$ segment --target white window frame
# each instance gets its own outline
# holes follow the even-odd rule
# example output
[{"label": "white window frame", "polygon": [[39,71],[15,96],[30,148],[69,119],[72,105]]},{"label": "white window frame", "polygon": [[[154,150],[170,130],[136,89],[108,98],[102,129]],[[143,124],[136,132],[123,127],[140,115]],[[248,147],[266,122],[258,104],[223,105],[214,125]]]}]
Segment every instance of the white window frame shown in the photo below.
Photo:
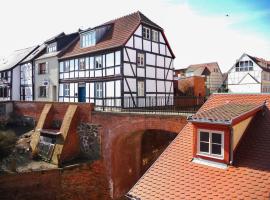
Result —
[{"label": "white window frame", "polygon": [[[95,59],[95,69],[102,69],[103,65],[101,64],[103,63],[102,60],[102,56],[96,56]],[[98,62],[99,59],[100,62]]]},{"label": "white window frame", "polygon": [[[137,83],[138,84],[137,87],[137,93],[138,97],[144,97],[145,95],[145,81],[143,80],[138,80]],[[141,84],[142,82],[142,86]]]},{"label": "white window frame", "polygon": [[57,43],[55,42],[50,44],[47,46],[47,53],[50,53],[58,51],[57,50]]},{"label": "white window frame", "polygon": [[63,89],[64,87],[63,91],[64,89],[64,95],[65,97],[70,96],[70,84],[63,84]]},{"label": "white window frame", "polygon": [[79,70],[85,70],[86,68],[86,59],[84,58],[80,58],[79,61]]},{"label": "white window frame", "polygon": [[143,27],[142,32],[143,38],[146,39],[150,40],[151,38],[151,29],[146,27]]},{"label": "white window frame", "polygon": [[[211,130],[207,129],[198,129],[197,134],[197,155],[202,156],[218,159],[223,160],[224,158],[224,131]],[[210,153],[212,152],[212,134],[214,133],[221,134],[221,155],[214,154]],[[200,132],[208,132],[209,134],[209,153],[204,152],[200,152]]]},{"label": "white window frame", "polygon": [[[47,98],[48,96],[48,88],[49,87],[43,85],[39,86],[39,97],[42,98]],[[42,96],[41,93],[41,87],[44,88],[45,88],[45,96]]]},{"label": "white window frame", "polygon": [[145,54],[143,53],[139,53],[141,52],[137,53],[137,65],[141,67],[144,67],[145,65]]},{"label": "white window frame", "polygon": [[81,39],[81,48],[85,48],[87,47],[94,46],[96,43],[96,32],[94,31],[88,31],[90,32],[82,33],[80,37]]},{"label": "white window frame", "polygon": [[101,82],[96,82],[95,85],[95,98],[103,98],[103,83]]},{"label": "white window frame", "polygon": [[155,30],[152,30],[152,41],[157,42],[159,42],[159,32]]}]

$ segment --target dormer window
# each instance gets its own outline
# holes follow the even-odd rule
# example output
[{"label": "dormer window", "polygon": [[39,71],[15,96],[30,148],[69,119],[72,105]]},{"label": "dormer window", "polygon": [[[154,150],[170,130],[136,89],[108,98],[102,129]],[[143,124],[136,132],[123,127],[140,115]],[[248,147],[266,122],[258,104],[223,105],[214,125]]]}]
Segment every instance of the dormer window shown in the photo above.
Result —
[{"label": "dormer window", "polygon": [[197,145],[198,143],[197,154],[200,155],[204,155],[210,157],[218,158],[223,159],[224,145],[224,132],[219,131],[205,130],[198,130],[198,140]]},{"label": "dormer window", "polygon": [[151,33],[150,28],[143,27],[142,31],[143,35],[143,38],[150,40],[151,38]]},{"label": "dormer window", "polygon": [[47,53],[56,52],[57,50],[57,44],[55,43],[51,43],[53,44],[49,44],[47,47]]},{"label": "dormer window", "polygon": [[96,32],[94,31],[89,31],[91,32],[82,33],[81,36],[81,47],[83,48],[92,46],[96,44]]}]

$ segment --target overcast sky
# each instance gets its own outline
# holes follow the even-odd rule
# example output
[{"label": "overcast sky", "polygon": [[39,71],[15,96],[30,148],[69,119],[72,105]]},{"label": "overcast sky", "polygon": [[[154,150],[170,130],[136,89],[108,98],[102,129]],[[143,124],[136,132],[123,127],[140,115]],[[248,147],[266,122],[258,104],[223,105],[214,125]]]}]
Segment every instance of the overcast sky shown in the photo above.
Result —
[{"label": "overcast sky", "polygon": [[226,0],[222,1],[208,0],[100,0],[22,0],[9,0],[7,1],[0,1],[0,22],[1,26],[0,49],[0,57],[8,55],[11,51],[39,44],[51,37],[63,31],[67,33],[76,31],[80,28],[84,28],[93,27],[107,21],[139,10],[152,20],[164,28],[167,37],[176,56],[175,63],[175,68],[182,68],[190,64],[217,61],[223,72],[227,71],[240,56],[244,52],[270,60],[270,0]]}]

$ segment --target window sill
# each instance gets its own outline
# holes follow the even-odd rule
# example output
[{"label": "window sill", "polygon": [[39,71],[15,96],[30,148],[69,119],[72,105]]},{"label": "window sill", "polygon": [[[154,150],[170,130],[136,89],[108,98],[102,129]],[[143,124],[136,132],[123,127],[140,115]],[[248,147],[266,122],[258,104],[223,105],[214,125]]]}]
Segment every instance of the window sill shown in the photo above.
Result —
[{"label": "window sill", "polygon": [[223,163],[220,163],[216,162],[203,159],[199,158],[193,158],[192,161],[193,163],[200,164],[208,166],[217,168],[222,169],[227,169],[228,167],[228,165]]},{"label": "window sill", "polygon": [[220,160],[224,160],[224,156],[223,155],[219,156],[217,154],[217,156],[204,153],[198,152],[197,155],[200,156],[207,157]]}]

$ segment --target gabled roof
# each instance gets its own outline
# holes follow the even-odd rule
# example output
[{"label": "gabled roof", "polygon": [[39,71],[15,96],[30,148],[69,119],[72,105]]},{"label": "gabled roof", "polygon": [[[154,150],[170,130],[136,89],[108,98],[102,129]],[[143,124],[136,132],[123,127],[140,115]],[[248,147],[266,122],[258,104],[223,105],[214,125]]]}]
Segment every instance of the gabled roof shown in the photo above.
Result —
[{"label": "gabled roof", "polygon": [[239,82],[238,83],[238,84],[242,83],[243,79],[244,81],[246,77],[249,77],[253,79],[255,83],[260,83],[256,78],[249,73],[248,73],[244,75],[242,79],[241,78]]},{"label": "gabled roof", "polygon": [[200,111],[193,115],[188,118],[188,121],[193,122],[204,123],[217,124],[232,125],[236,119],[243,117],[242,116],[250,114],[251,115],[258,111],[262,109],[265,103],[261,104],[247,103],[238,103],[230,102],[223,105],[212,108],[206,111]]},{"label": "gabled roof", "polygon": [[47,44],[57,41],[55,40],[60,37],[65,36],[65,33],[63,32],[60,33],[46,40],[44,43]]},{"label": "gabled roof", "polygon": [[[111,27],[110,33],[101,41],[96,44],[96,45],[84,48],[81,48],[80,43],[80,39],[78,38],[76,42],[61,56],[61,59],[73,57],[90,53],[98,52],[99,51],[118,48],[124,46],[128,41],[132,35],[136,30],[139,26],[140,24],[144,24],[160,30],[164,37],[167,43],[168,43],[166,39],[165,35],[162,28],[155,23],[153,22],[140,12],[139,11],[110,21],[102,24],[91,29],[86,29],[89,30],[93,30],[98,27],[107,26],[105,25],[110,25]],[[173,57],[174,57],[174,55],[169,45],[169,43],[168,47]]]},{"label": "gabled roof", "polygon": [[262,58],[257,58],[259,57],[252,56],[246,53],[243,53],[241,56],[228,71],[229,72],[233,69],[238,62],[245,56],[247,56],[257,64],[261,69],[265,71],[270,72],[270,61],[268,61]]},{"label": "gabled roof", "polygon": [[189,65],[186,69],[186,73],[189,72],[194,72],[194,75],[203,75],[203,73],[205,70],[206,67],[210,72],[212,72],[214,68],[218,68],[219,70],[220,71],[221,71],[217,62],[210,62],[212,63],[207,63],[195,64]]},{"label": "gabled roof", "polygon": [[225,104],[229,101],[236,104],[240,104],[244,102],[247,104],[255,104],[260,105],[267,101],[267,107],[263,113],[258,113],[251,122],[235,153],[233,166],[229,166],[226,170],[198,164],[191,162],[193,157],[193,126],[190,122],[185,126],[175,139],[157,160],[128,193],[130,195],[144,200],[165,199],[175,200],[184,199],[269,199],[270,195],[270,125],[270,113],[269,108],[270,94],[213,94],[199,111],[206,111]]},{"label": "gabled roof", "polygon": [[46,49],[46,45],[44,44],[41,45],[37,48],[29,55],[23,60],[22,59],[21,64],[24,63],[29,62],[36,58]]},{"label": "gabled roof", "polygon": [[0,62],[0,71],[2,71],[9,70],[13,68],[17,65],[24,59],[32,52],[37,48],[39,47],[37,46],[32,46],[34,47],[30,47],[23,49],[17,50],[13,52],[8,56],[2,60]]}]

